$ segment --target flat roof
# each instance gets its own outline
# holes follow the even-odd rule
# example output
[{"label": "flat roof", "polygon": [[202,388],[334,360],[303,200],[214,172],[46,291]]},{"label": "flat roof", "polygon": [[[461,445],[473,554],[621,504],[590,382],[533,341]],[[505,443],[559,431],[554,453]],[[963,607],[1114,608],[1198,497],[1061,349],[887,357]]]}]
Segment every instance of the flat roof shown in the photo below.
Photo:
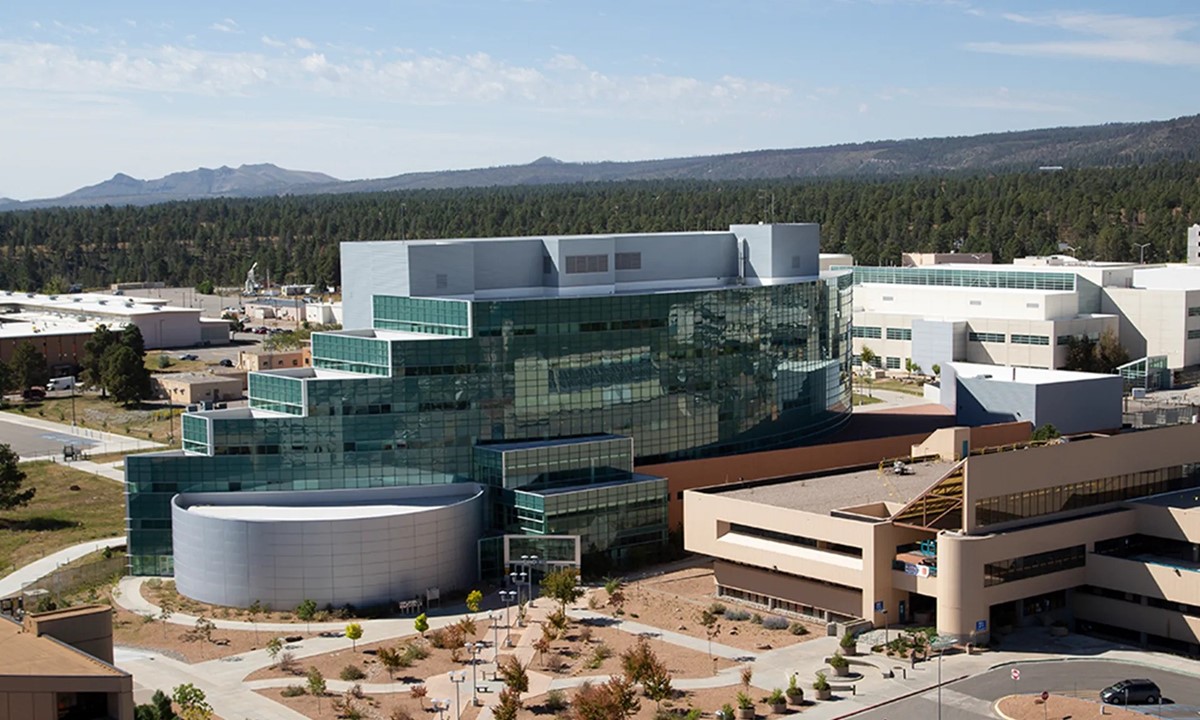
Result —
[{"label": "flat roof", "polygon": [[880,471],[878,467],[796,479],[758,482],[726,490],[720,486],[704,488],[703,492],[719,493],[723,496],[776,507],[822,513],[879,502],[907,503],[943,477],[955,463],[946,461],[933,461],[905,465],[908,471],[905,475],[895,475],[889,465]]},{"label": "flat roof", "polygon": [[1138,504],[1189,510],[1200,508],[1200,489],[1188,489],[1171,493],[1159,495],[1133,501]]},{"label": "flat roof", "polygon": [[183,493],[171,501],[182,510],[200,516],[231,520],[274,522],[303,522],[349,520],[405,515],[455,505],[482,493],[481,486],[471,483],[451,483],[446,485],[402,486],[332,490],[311,490],[252,492]]},{"label": "flat roof", "polygon": [[224,381],[228,382],[235,381],[240,384],[242,381],[240,376],[220,375],[214,373],[194,372],[169,373],[157,373],[153,378],[160,382],[169,381],[192,383],[219,381]]},{"label": "flat roof", "polygon": [[947,363],[961,379],[981,379],[981,376],[991,376],[986,378],[994,382],[1005,382],[1037,385],[1094,380],[1120,377],[1116,375],[1074,371],[981,364],[955,361]]},{"label": "flat roof", "polygon": [[4,649],[0,662],[0,677],[24,676],[75,677],[125,677],[127,674],[79,650],[47,636],[40,637],[24,631],[22,626],[4,618],[0,623],[0,644]]},{"label": "flat roof", "polygon": [[[325,504],[306,506],[281,506],[250,504],[242,505],[212,505],[196,504],[185,508],[190,513],[201,516],[225,519],[268,521],[313,521],[359,519],[404,515],[448,505],[447,498],[423,498],[404,503],[388,502],[329,505]],[[459,496],[454,498],[455,503],[463,498]]]},{"label": "flat roof", "polygon": [[94,293],[78,293],[51,295],[0,290],[0,305],[15,305],[23,308],[24,312],[77,315],[129,316],[162,313],[190,314],[199,317],[200,309],[171,306],[165,299]]},{"label": "flat roof", "polygon": [[573,485],[540,489],[518,489],[515,491],[534,495],[549,496],[607,488],[618,486],[664,480],[664,477],[640,473],[632,473],[628,478],[598,483],[581,483],[577,485]]}]

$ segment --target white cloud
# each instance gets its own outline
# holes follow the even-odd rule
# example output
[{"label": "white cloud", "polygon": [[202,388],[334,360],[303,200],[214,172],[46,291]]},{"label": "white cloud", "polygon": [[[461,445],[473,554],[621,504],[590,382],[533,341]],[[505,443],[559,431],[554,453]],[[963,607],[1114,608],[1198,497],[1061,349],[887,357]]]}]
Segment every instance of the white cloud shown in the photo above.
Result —
[{"label": "white cloud", "polygon": [[209,26],[209,29],[220,32],[240,34],[242,32],[237,22],[230,18],[226,18],[221,21],[216,22]]},{"label": "white cloud", "polygon": [[296,37],[291,41],[294,46],[300,49],[311,50],[315,49],[315,44],[306,38],[300,37]]},{"label": "white cloud", "polygon": [[1006,13],[1001,17],[1013,23],[1030,26],[1056,29],[1087,38],[1053,40],[1026,43],[993,41],[965,43],[964,47],[971,51],[1019,56],[1066,57],[1180,66],[1200,65],[1200,44],[1180,37],[1185,32],[1195,27],[1196,22],[1176,17],[1144,17],[1110,14],[1080,13],[1056,13],[1037,15]]},{"label": "white cloud", "polygon": [[268,35],[263,35],[260,39],[263,44],[269,47],[278,48],[286,47],[286,42],[272,38]]},{"label": "white cloud", "polygon": [[[59,44],[0,41],[0,89],[46,90],[56,92],[147,92],[198,95],[256,95],[271,91],[324,94],[418,105],[513,102],[547,109],[564,108],[608,111],[617,104],[629,109],[652,108],[699,112],[743,112],[742,103],[775,104],[786,102],[792,93],[788,87],[749,78],[726,76],[711,80],[669,74],[611,75],[592,69],[574,56],[558,55],[538,66],[512,64],[482,52],[458,56],[416,55],[378,59],[343,60],[325,53],[311,52],[302,57],[268,52],[219,52],[174,45],[138,49],[122,47],[102,52],[88,52]],[[262,44],[277,49],[279,41],[263,35]]]}]

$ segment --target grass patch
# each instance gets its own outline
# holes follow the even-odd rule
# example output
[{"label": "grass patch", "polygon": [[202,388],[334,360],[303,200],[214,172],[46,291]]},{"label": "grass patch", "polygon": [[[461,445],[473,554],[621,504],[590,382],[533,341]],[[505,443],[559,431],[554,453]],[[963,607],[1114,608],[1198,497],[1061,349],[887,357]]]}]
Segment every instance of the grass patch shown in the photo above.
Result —
[{"label": "grass patch", "polygon": [[[21,468],[27,475],[24,486],[37,488],[36,496],[27,507],[0,513],[0,568],[20,567],[48,554],[79,543],[121,535],[124,531],[125,502],[123,486],[106,478],[100,478],[56,463],[40,462],[21,464]],[[73,485],[80,490],[70,490]]]},{"label": "grass patch", "polygon": [[179,445],[179,416],[184,409],[180,407],[169,409],[161,405],[133,405],[126,407],[107,399],[90,394],[64,398],[51,398],[35,403],[23,403],[10,406],[7,411],[14,414],[70,424],[73,416],[79,426],[166,444],[169,432],[174,428],[174,446]]},{"label": "grass patch", "polygon": [[853,393],[852,396],[854,406],[868,405],[873,404],[882,403],[883,400],[873,397],[857,393]]},{"label": "grass patch", "polygon": [[895,379],[878,379],[876,380],[863,380],[856,383],[859,387],[868,387],[875,389],[903,393],[916,396],[923,396],[923,384],[916,382],[906,382]]},{"label": "grass patch", "polygon": [[144,366],[152,373],[165,373],[198,372],[208,369],[209,364],[202,360],[192,360],[188,361],[177,359],[180,354],[190,354],[185,350],[166,354],[168,364],[164,367],[160,365],[160,353],[156,351],[148,351],[144,356]]}]

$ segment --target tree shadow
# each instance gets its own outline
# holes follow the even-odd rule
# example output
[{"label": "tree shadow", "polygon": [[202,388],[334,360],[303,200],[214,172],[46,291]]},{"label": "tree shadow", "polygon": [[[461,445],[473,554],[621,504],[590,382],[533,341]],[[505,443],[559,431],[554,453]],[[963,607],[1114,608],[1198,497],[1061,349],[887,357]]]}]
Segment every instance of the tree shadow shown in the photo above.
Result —
[{"label": "tree shadow", "polygon": [[0,529],[16,531],[41,532],[63,530],[82,526],[79,522],[50,517],[31,517],[33,518],[0,520]]}]

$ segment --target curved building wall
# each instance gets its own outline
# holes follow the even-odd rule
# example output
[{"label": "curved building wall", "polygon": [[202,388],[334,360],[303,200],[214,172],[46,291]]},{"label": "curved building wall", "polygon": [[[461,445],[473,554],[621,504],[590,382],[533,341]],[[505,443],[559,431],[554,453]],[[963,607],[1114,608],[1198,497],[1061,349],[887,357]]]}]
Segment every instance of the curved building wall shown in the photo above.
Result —
[{"label": "curved building wall", "polygon": [[179,593],[196,600],[224,606],[246,607],[257,601],[279,609],[294,608],[307,598],[324,604],[368,606],[421,596],[427,588],[438,587],[443,592],[470,587],[477,577],[477,541],[482,529],[484,491],[476,484],[464,483],[442,486],[296,492],[244,493],[201,493],[177,495],[172,502],[175,580]]}]

